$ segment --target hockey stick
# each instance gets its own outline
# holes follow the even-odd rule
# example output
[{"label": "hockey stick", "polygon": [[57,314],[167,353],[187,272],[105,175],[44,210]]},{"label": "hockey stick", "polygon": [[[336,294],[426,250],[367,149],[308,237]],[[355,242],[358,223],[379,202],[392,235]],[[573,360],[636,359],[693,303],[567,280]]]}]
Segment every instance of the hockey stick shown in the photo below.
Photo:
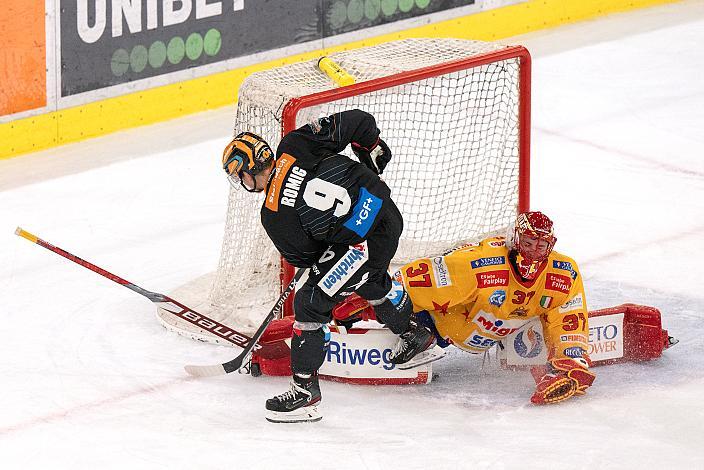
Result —
[{"label": "hockey stick", "polygon": [[105,270],[43,240],[17,226],[15,234],[24,238],[82,266],[127,288],[147,298],[161,308],[207,332],[211,333],[239,347],[248,348],[252,343],[252,339],[248,336],[241,333],[201,314],[165,295],[146,290]]},{"label": "hockey stick", "polygon": [[275,318],[282,309],[285,302],[294,289],[296,284],[305,272],[307,272],[307,269],[298,269],[295,275],[287,287],[281,294],[276,303],[255,333],[250,341],[243,349],[239,355],[233,359],[222,364],[201,366],[197,365],[189,365],[185,366],[186,372],[192,376],[203,377],[222,375],[230,373],[239,370],[248,354],[258,346],[257,342],[273,319]]}]

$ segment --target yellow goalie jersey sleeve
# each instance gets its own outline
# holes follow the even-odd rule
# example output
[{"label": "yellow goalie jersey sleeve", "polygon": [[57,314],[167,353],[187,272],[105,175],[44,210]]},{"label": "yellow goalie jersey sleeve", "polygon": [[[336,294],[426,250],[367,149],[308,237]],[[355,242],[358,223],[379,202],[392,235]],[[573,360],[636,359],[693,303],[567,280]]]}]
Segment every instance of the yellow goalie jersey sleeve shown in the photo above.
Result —
[{"label": "yellow goalie jersey sleeve", "polygon": [[441,257],[419,259],[401,267],[398,273],[413,303],[416,312],[425,310],[430,314],[440,335],[461,349],[476,353],[487,350],[497,342],[539,318],[542,322],[550,358],[586,356],[588,328],[586,304],[581,277],[576,264],[572,259],[553,251],[536,278],[529,282],[522,282],[509,261],[508,250],[502,237],[484,239],[481,243],[467,245]]}]

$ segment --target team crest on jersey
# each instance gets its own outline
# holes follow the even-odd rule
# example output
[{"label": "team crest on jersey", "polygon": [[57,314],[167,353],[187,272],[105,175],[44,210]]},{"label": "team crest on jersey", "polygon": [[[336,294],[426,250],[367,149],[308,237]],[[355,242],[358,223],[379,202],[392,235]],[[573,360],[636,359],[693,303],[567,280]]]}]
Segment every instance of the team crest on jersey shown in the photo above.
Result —
[{"label": "team crest on jersey", "polygon": [[447,266],[444,257],[436,257],[431,259],[435,281],[436,287],[444,287],[451,286],[452,284],[448,267]]},{"label": "team crest on jersey", "polygon": [[570,277],[574,280],[576,279],[577,275],[577,273],[570,262],[563,261],[553,260],[553,268],[568,271],[570,272]]},{"label": "team crest on jersey", "polygon": [[511,317],[518,318],[526,318],[528,313],[528,310],[524,307],[518,307],[510,312],[508,316],[511,318]]},{"label": "team crest on jersey", "polygon": [[489,303],[498,307],[502,307],[500,306],[505,302],[506,298],[506,291],[504,290],[496,290],[490,295],[489,299]]},{"label": "team crest on jersey", "polygon": [[565,294],[569,293],[572,283],[572,279],[568,276],[560,275],[556,274],[548,273],[546,277],[546,281],[545,286],[546,289],[561,292]]},{"label": "team crest on jersey", "polygon": [[507,270],[498,270],[494,271],[489,271],[481,273],[476,273],[477,284],[479,288],[492,287],[504,286],[508,286],[509,282],[509,274]]},{"label": "team crest on jersey", "polygon": [[501,241],[494,240],[494,241],[487,242],[489,246],[497,248],[500,247],[505,246],[505,240],[499,240]]},{"label": "team crest on jersey", "polygon": [[488,266],[505,264],[505,256],[496,256],[494,257],[489,257],[481,258],[471,261],[471,267],[474,269],[480,268]]}]

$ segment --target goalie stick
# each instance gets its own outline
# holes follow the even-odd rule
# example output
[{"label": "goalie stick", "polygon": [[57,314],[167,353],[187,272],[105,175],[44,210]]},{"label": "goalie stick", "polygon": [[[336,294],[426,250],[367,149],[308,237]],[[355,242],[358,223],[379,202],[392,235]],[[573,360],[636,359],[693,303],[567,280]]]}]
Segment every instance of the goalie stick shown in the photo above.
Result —
[{"label": "goalie stick", "polygon": [[248,348],[253,343],[252,338],[203,315],[165,295],[146,290],[99,267],[45,241],[17,226],[15,234],[24,238],[57,254],[119,284],[145,297],[163,309],[203,330],[213,334],[239,347]]},{"label": "goalie stick", "polygon": [[192,376],[203,377],[222,375],[230,373],[239,370],[247,356],[258,346],[257,342],[261,337],[271,322],[279,313],[282,309],[285,302],[294,289],[296,284],[308,269],[298,269],[295,275],[286,288],[281,294],[276,303],[257,330],[250,341],[243,349],[239,355],[233,359],[222,364],[201,366],[197,365],[189,365],[185,366],[186,372]]}]

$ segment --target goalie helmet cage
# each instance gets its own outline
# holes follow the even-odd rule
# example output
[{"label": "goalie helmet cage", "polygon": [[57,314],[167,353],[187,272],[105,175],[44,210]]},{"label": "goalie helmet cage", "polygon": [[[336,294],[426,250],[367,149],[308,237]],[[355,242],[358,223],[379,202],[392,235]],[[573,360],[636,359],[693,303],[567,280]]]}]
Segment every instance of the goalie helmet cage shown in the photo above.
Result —
[{"label": "goalie helmet cage", "polygon": [[[240,86],[234,132],[249,131],[259,134],[275,149],[283,135],[317,118],[348,109],[358,108],[371,113],[394,155],[383,175],[404,218],[404,230],[393,264],[401,264],[418,257],[435,256],[461,244],[505,231],[518,212],[529,208],[530,79],[530,56],[526,48],[485,42],[442,38],[401,40],[333,54],[328,56],[356,79],[356,84],[339,88],[317,65],[317,58],[252,74]],[[254,330],[292,276],[294,269],[282,261],[260,224],[259,212],[264,196],[248,194],[234,184],[230,191],[221,255],[217,270],[175,290],[171,295],[222,323],[245,331]],[[157,316],[166,327],[199,340],[220,343],[218,339],[160,311]],[[284,311],[291,315],[292,295]],[[355,159],[348,147],[344,153]]]}]

